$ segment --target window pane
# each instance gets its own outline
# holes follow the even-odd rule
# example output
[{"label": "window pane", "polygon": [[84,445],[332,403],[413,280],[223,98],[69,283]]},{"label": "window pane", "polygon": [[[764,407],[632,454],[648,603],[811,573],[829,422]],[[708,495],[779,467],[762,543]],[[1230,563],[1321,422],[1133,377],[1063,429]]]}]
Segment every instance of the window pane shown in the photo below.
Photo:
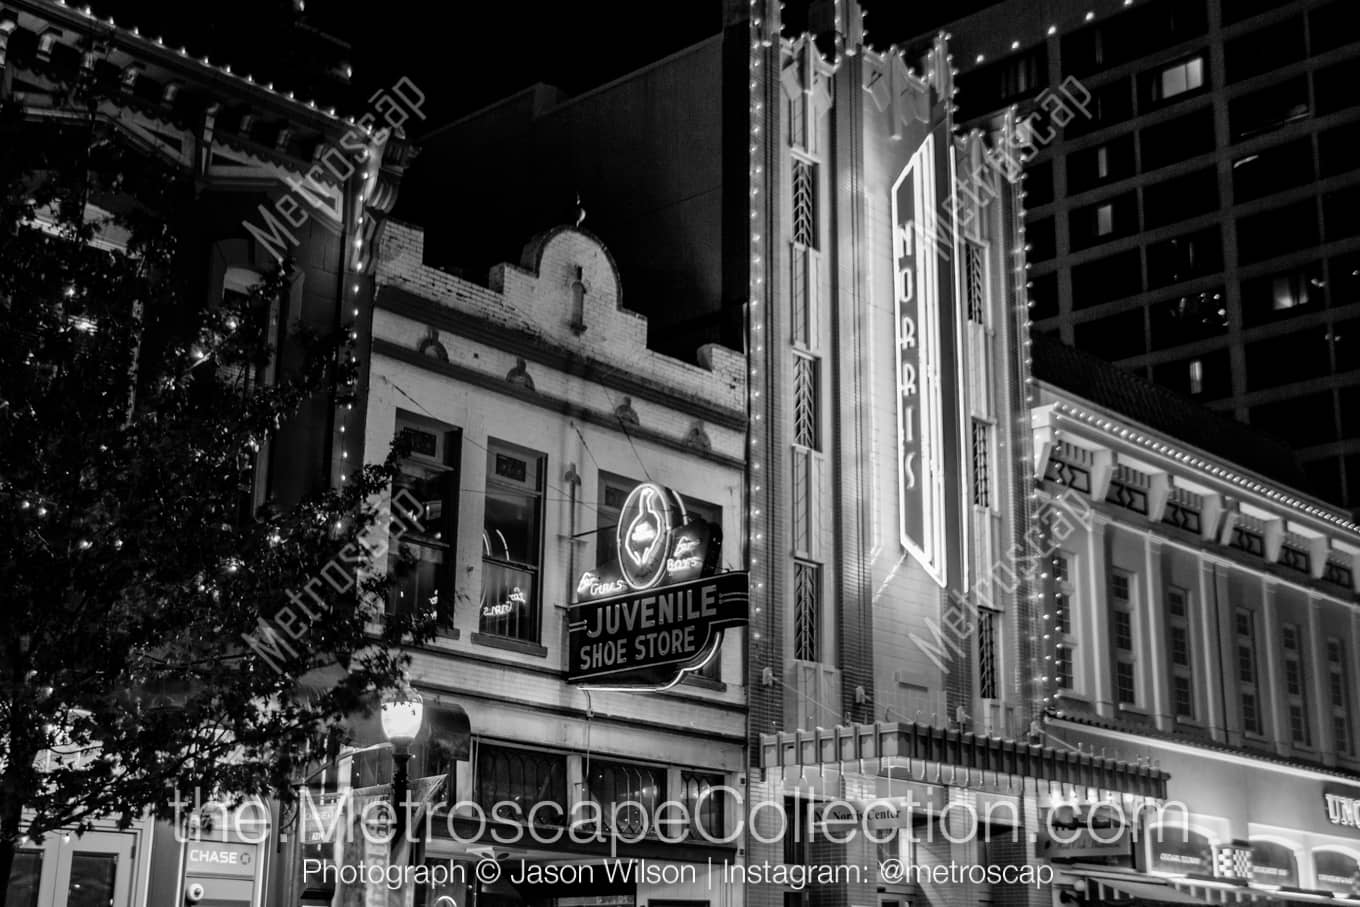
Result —
[{"label": "window pane", "polygon": [[1244,264],[1264,260],[1318,243],[1318,228],[1315,199],[1308,198],[1290,205],[1238,219],[1237,226],[1239,263]]},{"label": "window pane", "polygon": [[1321,262],[1309,262],[1242,282],[1242,303],[1244,323],[1249,326],[1275,322],[1318,310],[1323,306],[1324,286]]},{"label": "window pane", "polygon": [[1269,86],[1233,100],[1229,104],[1229,120],[1232,139],[1236,141],[1271,131],[1291,122],[1308,117],[1310,110],[1307,78],[1299,76]]},{"label": "window pane", "polygon": [[118,857],[113,854],[75,852],[71,857],[70,878],[65,907],[110,907],[114,902]]},{"label": "window pane", "polygon": [[1227,81],[1234,82],[1270,71],[1305,57],[1304,34],[1302,15],[1272,23],[1268,26],[1227,41],[1225,49],[1225,67]]},{"label": "window pane", "polygon": [[483,560],[483,588],[480,632],[537,642],[539,625],[536,589],[536,575],[532,572],[491,561]]},{"label": "window pane", "polygon": [[1147,352],[1143,310],[1139,308],[1078,324],[1073,329],[1077,347],[1109,360],[1116,360],[1141,355]]},{"label": "window pane", "polygon": [[1143,287],[1142,266],[1139,250],[1136,248],[1077,266],[1072,269],[1072,305],[1075,310],[1142,292]]},{"label": "window pane", "polygon": [[40,851],[20,850],[15,854],[7,887],[6,904],[10,907],[37,907],[41,877],[43,855]]},{"label": "window pane", "polygon": [[1219,228],[1214,226],[1154,243],[1147,246],[1148,266],[1148,284],[1150,289],[1167,286],[1200,277],[1221,272],[1223,259]]},{"label": "window pane", "polygon": [[520,821],[526,821],[536,803],[553,804],[555,809],[545,805],[533,814],[538,825],[564,826],[566,817],[563,812],[567,805],[566,784],[566,759],[560,755],[479,743],[474,750],[476,762],[476,800],[486,813],[511,821],[515,820],[514,812],[506,809],[493,813],[495,806],[502,801],[513,802],[520,808]]},{"label": "window pane", "polygon": [[1213,107],[1205,107],[1191,113],[1141,130],[1140,138],[1142,149],[1141,167],[1144,173],[1214,150],[1214,140]]},{"label": "window pane", "polygon": [[1311,182],[1315,177],[1311,142],[1307,137],[1237,158],[1233,164],[1233,191],[1236,204],[1249,201]]},{"label": "window pane", "polygon": [[1145,228],[1150,229],[1170,224],[1209,212],[1218,207],[1217,174],[1211,167],[1145,187],[1143,191]]},{"label": "window pane", "polygon": [[501,560],[524,564],[537,564],[538,517],[536,497],[513,492],[489,489],[486,496],[485,528],[483,537],[484,555]]}]

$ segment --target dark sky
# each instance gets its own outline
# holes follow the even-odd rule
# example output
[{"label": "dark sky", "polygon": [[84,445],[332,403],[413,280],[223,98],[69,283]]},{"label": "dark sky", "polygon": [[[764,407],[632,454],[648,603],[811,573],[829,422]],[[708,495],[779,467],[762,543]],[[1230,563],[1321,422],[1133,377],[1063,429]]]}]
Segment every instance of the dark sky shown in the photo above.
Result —
[{"label": "dark sky", "polygon": [[[476,109],[537,81],[551,82],[573,93],[604,83],[719,31],[724,0],[684,0],[668,4],[637,0],[490,0],[435,3],[364,3],[306,0],[304,21],[349,43],[355,83],[349,98],[320,98],[356,114],[368,109],[367,94],[406,75],[426,93],[432,122],[442,121]],[[138,25],[143,35],[164,35],[171,45],[187,45],[189,53],[231,63],[235,71],[273,79],[279,87],[297,87],[303,97],[312,92],[295,72],[316,68],[288,27],[295,15],[292,0],[234,0],[230,3],[159,0],[90,0],[97,15],[114,17],[123,26]],[[878,46],[912,37],[987,4],[988,0],[948,0],[932,3],[904,0],[864,0],[871,38]],[[788,0],[793,19],[799,0]]]}]

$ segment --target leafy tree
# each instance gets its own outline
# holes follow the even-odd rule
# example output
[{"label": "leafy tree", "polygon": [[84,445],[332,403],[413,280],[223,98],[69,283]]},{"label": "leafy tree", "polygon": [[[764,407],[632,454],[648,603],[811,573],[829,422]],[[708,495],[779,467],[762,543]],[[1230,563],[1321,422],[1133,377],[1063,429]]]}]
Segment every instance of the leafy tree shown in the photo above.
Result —
[{"label": "leafy tree", "polygon": [[[405,659],[397,644],[429,637],[432,617],[394,616],[375,637],[372,609],[383,583],[359,568],[355,583],[312,583],[305,610],[290,602],[289,591],[355,566],[354,545],[384,535],[371,529],[382,517],[374,503],[390,486],[396,458],[355,471],[343,487],[315,495],[288,509],[241,507],[259,446],[317,395],[341,404],[352,391],[355,366],[346,339],[294,334],[298,364],[266,383],[259,378],[272,353],[266,312],[289,280],[286,264],[247,295],[205,307],[189,244],[203,204],[189,179],[160,169],[94,121],[63,127],[38,127],[10,110],[0,118],[0,880],[8,879],[16,846],[58,829],[87,829],[96,818],[116,817],[125,826],[149,811],[172,816],[176,794],[287,795],[309,761],[335,745],[340,718],[401,681]],[[269,654],[243,640],[268,625],[289,643]],[[329,678],[303,696],[303,676]]]}]

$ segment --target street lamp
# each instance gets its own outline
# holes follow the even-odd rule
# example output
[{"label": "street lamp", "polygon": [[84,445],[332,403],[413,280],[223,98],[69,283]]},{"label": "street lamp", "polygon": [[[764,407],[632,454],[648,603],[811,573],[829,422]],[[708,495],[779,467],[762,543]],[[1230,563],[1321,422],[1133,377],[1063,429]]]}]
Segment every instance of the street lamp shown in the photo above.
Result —
[{"label": "street lamp", "polygon": [[392,744],[394,765],[393,780],[393,796],[396,813],[394,844],[404,838],[406,814],[405,807],[408,784],[408,764],[411,757],[410,746],[420,731],[423,718],[423,700],[415,690],[406,688],[386,694],[381,702],[381,722],[384,734]]}]

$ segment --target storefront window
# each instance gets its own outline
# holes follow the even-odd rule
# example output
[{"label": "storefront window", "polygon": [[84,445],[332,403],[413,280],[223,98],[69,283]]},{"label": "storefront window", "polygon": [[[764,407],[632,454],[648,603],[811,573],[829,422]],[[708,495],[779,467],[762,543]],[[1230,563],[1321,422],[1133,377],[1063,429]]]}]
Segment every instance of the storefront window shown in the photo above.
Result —
[{"label": "storefront window", "polygon": [[479,743],[474,750],[476,789],[475,799],[489,817],[494,816],[506,821],[524,822],[559,827],[565,824],[568,803],[566,789],[566,757],[560,754]]},{"label": "storefront window", "polygon": [[682,795],[680,799],[691,821],[690,836],[703,840],[721,838],[726,835],[725,816],[723,799],[725,794],[716,789],[723,785],[723,776],[695,772],[683,771],[681,775]]},{"label": "storefront window", "polygon": [[7,887],[6,904],[10,907],[37,907],[43,860],[42,852],[27,850],[21,850],[15,854]]},{"label": "storefront window", "polygon": [[666,770],[662,767],[631,764],[591,759],[588,764],[587,787],[590,797],[599,804],[603,820],[612,831],[629,836],[636,836],[652,830],[652,822],[657,813],[657,806],[666,800],[665,791]]}]

